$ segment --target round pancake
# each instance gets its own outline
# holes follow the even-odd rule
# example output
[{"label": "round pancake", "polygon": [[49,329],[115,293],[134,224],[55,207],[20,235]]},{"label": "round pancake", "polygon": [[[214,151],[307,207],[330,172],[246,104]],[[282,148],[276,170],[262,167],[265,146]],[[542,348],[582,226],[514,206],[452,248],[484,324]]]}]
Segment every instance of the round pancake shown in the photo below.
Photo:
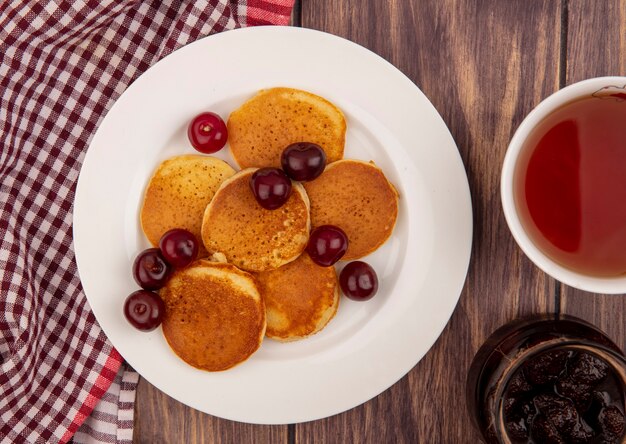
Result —
[{"label": "round pancake", "polygon": [[258,349],[264,336],[266,326],[265,307],[252,276],[229,264],[211,262],[206,260],[198,260],[189,266],[174,273],[160,294],[165,303],[165,314],[162,324],[163,333],[172,350],[183,360],[194,367],[209,371],[220,371],[228,369],[244,361]]},{"label": "round pancake", "polygon": [[277,269],[256,274],[259,290],[264,300],[266,308],[267,323],[266,336],[279,341],[292,341],[305,338],[322,330],[335,315],[339,304],[339,286],[336,272],[334,267],[322,267],[315,264],[305,252],[299,258]]},{"label": "round pancake", "polygon": [[344,230],[348,238],[348,250],[341,260],[351,260],[363,257],[379,248],[391,235],[397,218],[398,208],[398,194],[392,184],[387,180],[382,171],[373,164],[354,160],[342,160],[328,165],[320,177],[304,185],[310,200],[312,227],[330,224],[337,226]]},{"label": "round pancake", "polygon": [[[205,209],[222,183],[236,172],[226,162],[213,157],[197,155],[181,155],[163,161],[154,172],[145,191],[140,217],[142,229],[151,244],[157,246],[162,235],[169,230],[175,228],[182,228],[191,232],[200,241],[202,219]],[[200,242],[200,250],[197,257],[203,257],[206,253]]]},{"label": "round pancake", "polygon": [[258,204],[249,186],[250,176],[257,170],[251,168],[239,172],[223,183],[206,209],[202,225],[201,236],[208,253],[222,253],[229,262],[244,270],[253,271],[263,271],[277,268],[297,258],[307,245],[310,228],[309,201],[302,185],[292,181],[292,194],[283,206],[275,210],[266,210]]},{"label": "round pancake", "polygon": [[282,152],[288,145],[298,142],[312,142],[321,146],[326,152],[328,163],[341,159],[343,155],[345,141],[346,123],[342,112],[335,106],[324,98],[305,91],[288,88],[273,88],[262,90],[230,115],[228,121],[229,145],[233,156],[241,168],[254,167],[280,167],[280,157]]}]

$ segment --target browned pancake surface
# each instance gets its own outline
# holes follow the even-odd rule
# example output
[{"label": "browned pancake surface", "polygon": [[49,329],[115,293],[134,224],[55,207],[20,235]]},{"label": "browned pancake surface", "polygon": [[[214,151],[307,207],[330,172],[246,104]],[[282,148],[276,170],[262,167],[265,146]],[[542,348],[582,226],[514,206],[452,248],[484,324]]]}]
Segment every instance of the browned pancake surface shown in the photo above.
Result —
[{"label": "browned pancake surface", "polygon": [[265,309],[252,276],[228,264],[219,264],[201,260],[175,273],[160,293],[165,303],[166,309],[162,326],[165,337],[170,346],[179,357],[192,366],[209,371],[219,371],[228,369],[244,361],[260,347],[265,329]]},{"label": "browned pancake surface", "polygon": [[344,230],[349,240],[348,250],[341,260],[351,260],[363,257],[379,248],[391,235],[397,218],[398,208],[398,195],[395,189],[388,181],[381,170],[371,163],[352,160],[342,160],[328,165],[322,175],[313,181],[304,184],[310,200],[312,228],[328,224],[337,226]]},{"label": "browned pancake surface", "polygon": [[336,313],[339,301],[339,290],[337,276],[334,267],[321,267],[315,264],[305,252],[299,258],[275,270],[263,272],[256,275],[259,290],[265,302],[267,313],[267,325],[266,336],[283,341],[291,341],[301,339],[311,335],[323,329]]},{"label": "browned pancake surface", "polygon": [[344,151],[346,124],[343,113],[335,106],[324,98],[305,91],[288,88],[274,88],[263,90],[232,113],[228,121],[229,145],[235,159],[242,168],[253,167],[280,167],[280,157],[282,152],[288,145],[298,142],[312,142],[321,146],[326,153],[329,162],[341,159]]},{"label": "browned pancake surface", "polygon": [[281,207],[275,210],[268,210],[261,207],[256,200],[249,186],[249,180],[255,169],[248,169],[238,173],[225,182],[215,195],[205,212],[202,228],[202,240],[209,253],[223,253],[227,261],[242,269],[250,271],[263,271],[276,268],[297,258],[306,247],[310,228],[309,204],[304,188],[299,183],[293,182],[293,191],[287,202]]},{"label": "browned pancake surface", "polygon": [[[181,155],[166,160],[159,165],[153,174],[146,189],[140,217],[142,229],[151,244],[157,246],[162,235],[169,230],[175,228],[182,228],[192,232],[200,242],[201,226],[204,212],[208,204],[221,184],[236,172],[223,160],[208,156],[194,155]],[[206,253],[200,243],[201,249],[199,253],[200,258]]]}]

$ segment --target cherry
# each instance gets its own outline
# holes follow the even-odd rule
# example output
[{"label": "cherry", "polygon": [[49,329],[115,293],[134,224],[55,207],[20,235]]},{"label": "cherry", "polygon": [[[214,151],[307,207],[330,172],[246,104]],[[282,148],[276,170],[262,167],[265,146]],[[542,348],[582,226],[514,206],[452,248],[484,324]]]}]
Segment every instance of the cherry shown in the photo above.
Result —
[{"label": "cherry", "polygon": [[332,225],[324,225],[314,229],[311,233],[306,249],[307,252],[313,261],[320,266],[331,266],[339,260],[346,253],[348,246],[348,238],[344,231],[337,227]]},{"label": "cherry", "polygon": [[283,169],[290,178],[297,181],[310,181],[321,175],[325,168],[326,164],[326,155],[323,149],[319,145],[308,142],[299,142],[290,145],[284,150],[281,156],[281,164]]},{"label": "cherry", "polygon": [[124,309],[124,314],[129,323],[141,331],[151,331],[158,327],[161,323],[165,310],[165,306],[163,300],[154,292],[143,290],[138,290],[129,295],[125,300]]},{"label": "cherry", "polygon": [[207,154],[215,153],[224,147],[227,141],[228,133],[226,125],[220,116],[212,112],[205,112],[195,117],[188,126],[188,137],[193,147],[198,151]]},{"label": "cherry", "polygon": [[172,229],[165,233],[161,238],[159,244],[162,255],[169,264],[175,267],[180,268],[187,266],[194,260],[198,252],[198,242],[195,236],[187,230],[181,229]]},{"label": "cherry", "polygon": [[376,273],[371,266],[364,262],[360,261],[354,261],[346,265],[340,274],[340,285],[343,292],[348,298],[358,301],[365,301],[370,299],[376,294],[378,287],[378,281]]},{"label": "cherry", "polygon": [[136,258],[133,265],[133,275],[136,282],[145,290],[157,290],[164,286],[170,276],[171,268],[158,248],[150,248],[140,253]]},{"label": "cherry", "polygon": [[258,203],[265,209],[272,210],[279,208],[287,201],[291,194],[292,188],[291,181],[283,171],[277,168],[261,168],[254,172],[250,179],[250,187]]}]

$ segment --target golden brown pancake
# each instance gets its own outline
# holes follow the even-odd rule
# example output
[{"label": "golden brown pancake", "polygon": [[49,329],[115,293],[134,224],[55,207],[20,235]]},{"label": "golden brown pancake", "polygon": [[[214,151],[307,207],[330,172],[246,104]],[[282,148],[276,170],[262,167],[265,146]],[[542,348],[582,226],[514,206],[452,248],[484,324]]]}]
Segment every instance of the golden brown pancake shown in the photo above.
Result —
[{"label": "golden brown pancake", "polygon": [[[166,160],[159,165],[153,174],[146,189],[140,217],[142,229],[152,245],[157,246],[162,235],[169,230],[175,228],[183,228],[195,235],[199,242],[203,214],[208,204],[221,184],[235,173],[234,169],[225,162],[213,157],[197,155],[181,155]],[[200,242],[199,258],[206,254]]]},{"label": "golden brown pancake", "polygon": [[277,268],[297,258],[306,247],[310,229],[309,202],[305,191],[301,184],[292,182],[292,195],[283,206],[275,210],[266,210],[258,204],[249,186],[250,177],[257,169],[247,169],[238,173],[223,183],[206,209],[202,225],[201,238],[209,253],[222,253],[227,261],[242,269],[250,271],[263,271]]},{"label": "golden brown pancake", "polygon": [[379,248],[391,235],[397,218],[398,208],[398,194],[392,184],[387,180],[382,171],[373,164],[354,160],[342,160],[328,165],[320,177],[304,185],[310,200],[311,210],[311,222],[313,228],[328,224],[337,226],[344,230],[348,237],[348,250],[341,260],[351,260],[363,257]]},{"label": "golden brown pancake", "polygon": [[230,115],[227,123],[230,148],[235,159],[241,168],[254,167],[280,167],[280,157],[282,152],[288,145],[298,142],[311,142],[320,145],[326,153],[328,163],[341,159],[343,155],[345,141],[346,123],[342,112],[326,99],[305,91],[288,88],[274,88],[262,90]]},{"label": "golden brown pancake", "polygon": [[323,329],[336,313],[339,302],[339,288],[335,267],[322,267],[317,265],[310,259],[308,254],[303,253],[299,258],[277,269],[256,274],[259,290],[266,304],[267,324],[266,336],[281,341],[292,341],[302,339],[318,332]]},{"label": "golden brown pancake", "polygon": [[183,269],[176,271],[160,293],[166,307],[162,328],[165,338],[174,352],[187,363],[197,368],[209,371],[220,371],[228,369],[244,361],[258,349],[264,336],[266,326],[265,307],[252,276],[229,264],[200,260]]}]

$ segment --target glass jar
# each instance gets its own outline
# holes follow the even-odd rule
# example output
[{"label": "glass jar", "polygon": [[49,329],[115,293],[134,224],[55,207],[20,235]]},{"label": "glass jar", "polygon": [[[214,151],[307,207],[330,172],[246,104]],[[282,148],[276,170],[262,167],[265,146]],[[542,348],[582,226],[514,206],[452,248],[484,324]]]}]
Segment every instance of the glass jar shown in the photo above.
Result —
[{"label": "glass jar", "polygon": [[[622,419],[626,409],[626,356],[605,334],[589,323],[576,318],[565,316],[556,319],[545,316],[514,321],[496,330],[478,351],[470,367],[467,382],[467,404],[473,422],[487,443],[509,443],[548,442],[545,437],[532,438],[530,423],[538,418],[537,402],[548,396],[577,407],[579,403],[560,393],[558,387],[565,387],[569,372],[576,373],[589,368],[576,364],[576,359],[588,358],[595,361],[596,357],[608,365],[608,372],[600,391],[593,392],[593,397],[600,397],[600,393],[608,395],[614,414],[617,407],[621,411]],[[521,421],[516,427],[528,428],[528,439],[514,436],[511,422],[507,423],[507,410],[525,395],[524,411],[529,415],[528,422]],[[556,370],[559,376],[551,375],[548,367],[537,375],[531,375],[532,383],[528,383],[529,371],[541,360],[548,365],[553,357],[562,358],[562,370]],[[589,431],[584,433],[596,433],[589,443],[602,442],[604,435]],[[621,435],[609,442],[626,443],[626,435],[622,428]],[[518,391],[522,379],[526,392]],[[528,398],[540,393],[544,398]],[[545,421],[545,415],[540,411],[541,421]],[[581,427],[587,427],[588,423],[583,421]],[[600,390],[591,385],[589,390]],[[539,430],[540,424],[532,426]]]}]

